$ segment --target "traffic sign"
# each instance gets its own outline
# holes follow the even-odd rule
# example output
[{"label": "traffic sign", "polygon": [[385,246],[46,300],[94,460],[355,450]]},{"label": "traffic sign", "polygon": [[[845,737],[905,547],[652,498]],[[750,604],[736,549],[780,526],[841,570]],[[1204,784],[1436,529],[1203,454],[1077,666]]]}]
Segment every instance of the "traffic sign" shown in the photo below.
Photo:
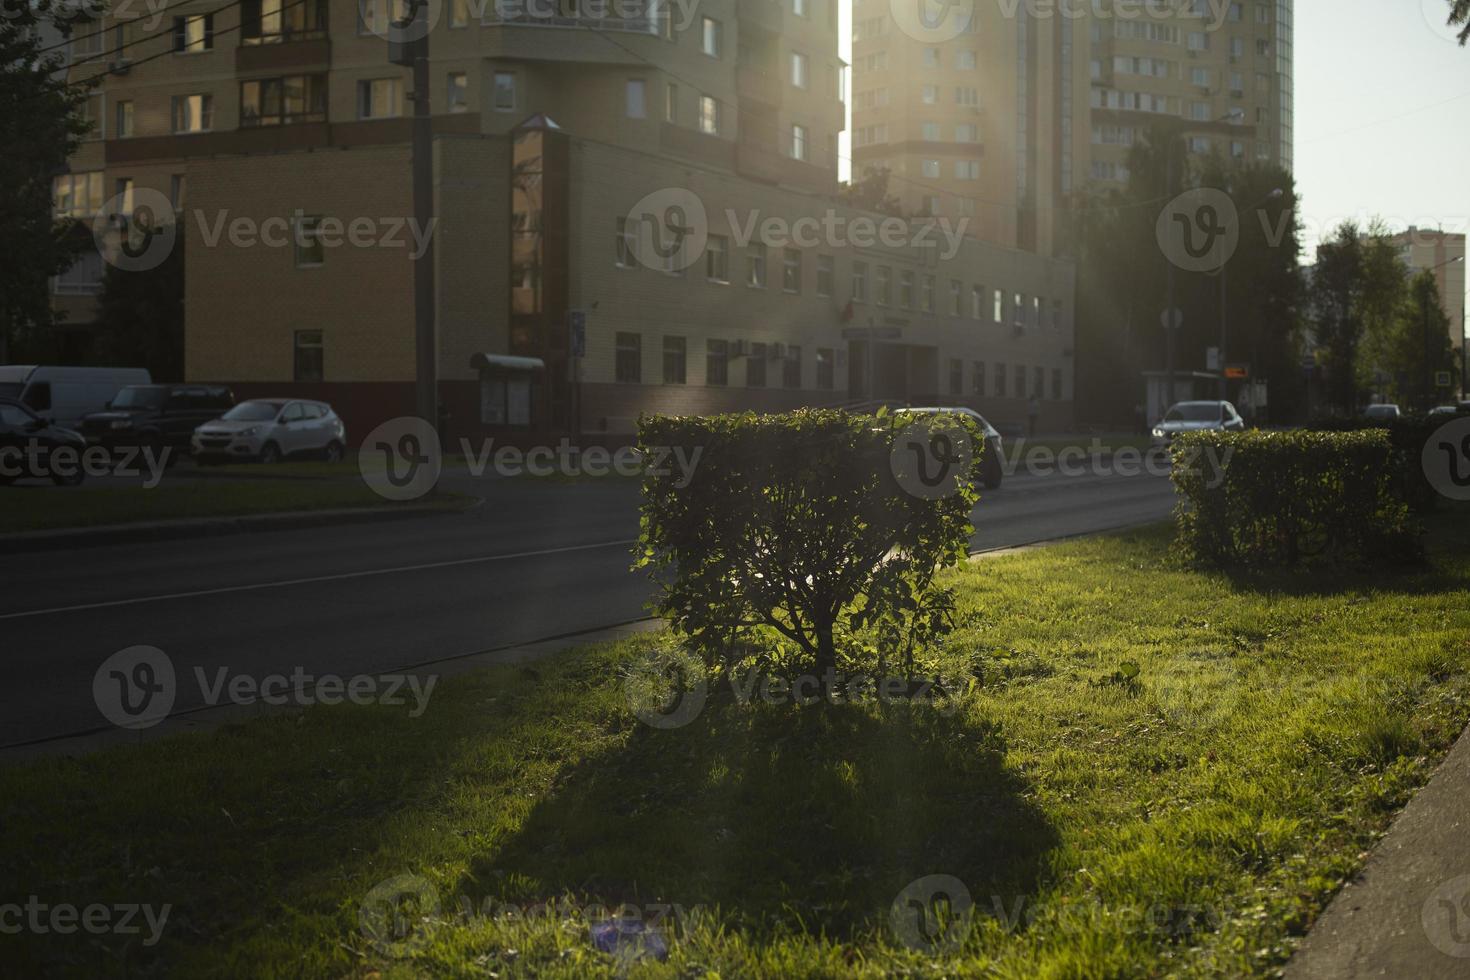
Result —
[{"label": "traffic sign", "polygon": [[1435,374],[1435,386],[1442,388],[1448,388],[1451,384],[1451,373],[1447,371],[1437,371]]},{"label": "traffic sign", "polygon": [[1249,378],[1249,369],[1248,365],[1240,364],[1233,364],[1225,366],[1225,378],[1240,380]]}]

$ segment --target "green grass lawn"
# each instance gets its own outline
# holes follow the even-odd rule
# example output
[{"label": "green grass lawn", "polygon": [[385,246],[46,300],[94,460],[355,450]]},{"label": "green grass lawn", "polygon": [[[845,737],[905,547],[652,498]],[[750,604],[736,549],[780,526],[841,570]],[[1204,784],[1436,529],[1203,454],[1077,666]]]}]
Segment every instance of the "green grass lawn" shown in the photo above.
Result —
[{"label": "green grass lawn", "polygon": [[[1276,967],[1470,718],[1470,531],[1463,512],[1432,519],[1430,569],[1228,577],[1176,565],[1162,527],[975,562],[952,576],[961,593],[960,628],[935,658],[946,673],[977,681],[951,706],[743,704],[716,696],[688,726],[661,731],[634,718],[622,675],[669,638],[654,634],[443,682],[420,718],[401,708],[322,708],[72,761],[50,761],[0,772],[0,900],[171,904],[162,942],[112,936],[4,936],[6,962],[14,975],[343,976],[886,976],[1113,977],[1258,974]],[[904,945],[889,924],[890,906],[910,881],[939,873],[961,880],[979,912],[957,948],[935,955]],[[668,936],[669,959],[626,962],[593,949],[582,908],[633,903]],[[397,944],[359,923],[365,901],[379,884],[404,875],[437,893],[437,903],[407,904]]]},{"label": "green grass lawn", "polygon": [[[0,487],[0,533],[46,530],[194,518],[238,516],[266,513],[391,505],[361,481],[239,481],[189,480],[150,488],[139,487],[59,488],[35,486]],[[460,498],[440,496],[447,506],[456,506]]]}]

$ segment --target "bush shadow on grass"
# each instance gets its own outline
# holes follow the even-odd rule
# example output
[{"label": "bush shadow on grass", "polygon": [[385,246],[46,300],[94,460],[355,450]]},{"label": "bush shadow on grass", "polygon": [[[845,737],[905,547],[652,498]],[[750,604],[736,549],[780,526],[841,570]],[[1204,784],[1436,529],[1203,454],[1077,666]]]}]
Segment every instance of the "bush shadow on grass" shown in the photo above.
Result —
[{"label": "bush shadow on grass", "polygon": [[1329,597],[1350,593],[1371,591],[1404,595],[1423,595],[1470,589],[1470,573],[1461,556],[1470,553],[1470,505],[1444,506],[1433,514],[1422,517],[1427,558],[1423,563],[1357,562],[1323,563],[1298,567],[1257,568],[1242,566],[1231,566],[1212,570],[1227,581],[1232,591],[1259,594],[1277,594],[1298,597]]},{"label": "bush shadow on grass", "polygon": [[604,906],[658,902],[720,910],[727,921],[760,936],[793,927],[844,939],[883,921],[902,887],[925,875],[946,874],[960,878],[983,908],[992,897],[1034,894],[1041,861],[1058,839],[1041,812],[1026,799],[1024,781],[1003,766],[1004,740],[993,724],[923,706],[794,705],[744,704],[712,700],[699,717],[682,729],[658,730],[640,724],[619,747],[588,760],[566,776],[503,847],[474,861],[459,890],[478,904],[490,900],[521,905],[569,895]]}]

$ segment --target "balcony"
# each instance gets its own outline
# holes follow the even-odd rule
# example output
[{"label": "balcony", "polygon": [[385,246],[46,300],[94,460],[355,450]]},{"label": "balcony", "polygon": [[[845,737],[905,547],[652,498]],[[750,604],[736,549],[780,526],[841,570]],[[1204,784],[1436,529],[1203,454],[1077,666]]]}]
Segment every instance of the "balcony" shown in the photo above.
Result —
[{"label": "balcony", "polygon": [[782,105],[784,88],[783,79],[773,66],[769,67],[755,64],[742,64],[737,67],[736,76],[737,95],[742,102],[753,101],[775,109]]},{"label": "balcony", "polygon": [[769,0],[739,0],[738,18],[740,26],[744,28],[751,28],[771,34],[779,34],[783,32],[785,8],[783,4]]},{"label": "balcony", "polygon": [[275,42],[250,38],[236,50],[236,71],[241,74],[282,71],[327,70],[331,64],[331,42],[326,36],[313,32],[308,34],[277,35],[281,40]]}]

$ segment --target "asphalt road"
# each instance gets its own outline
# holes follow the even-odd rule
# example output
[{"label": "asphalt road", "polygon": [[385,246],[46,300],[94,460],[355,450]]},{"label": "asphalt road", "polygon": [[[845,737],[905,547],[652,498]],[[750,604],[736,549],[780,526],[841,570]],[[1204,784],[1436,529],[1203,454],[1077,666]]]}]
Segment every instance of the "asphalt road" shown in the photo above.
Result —
[{"label": "asphalt road", "polygon": [[[0,692],[0,746],[94,730],[107,725],[93,698],[93,676],[112,653],[138,645],[156,646],[172,659],[179,679],[175,712],[205,704],[194,668],[260,677],[270,674],[370,674],[642,618],[651,588],[642,574],[629,571],[631,544],[637,533],[637,483],[626,479],[543,482],[529,478],[482,480],[446,476],[451,489],[476,493],[485,503],[462,515],[200,539],[26,554],[8,562],[0,592],[0,633],[7,681]],[[1086,533],[1168,517],[1174,504],[1173,488],[1163,476],[1012,475],[999,490],[985,492],[975,515],[975,551]]]}]

